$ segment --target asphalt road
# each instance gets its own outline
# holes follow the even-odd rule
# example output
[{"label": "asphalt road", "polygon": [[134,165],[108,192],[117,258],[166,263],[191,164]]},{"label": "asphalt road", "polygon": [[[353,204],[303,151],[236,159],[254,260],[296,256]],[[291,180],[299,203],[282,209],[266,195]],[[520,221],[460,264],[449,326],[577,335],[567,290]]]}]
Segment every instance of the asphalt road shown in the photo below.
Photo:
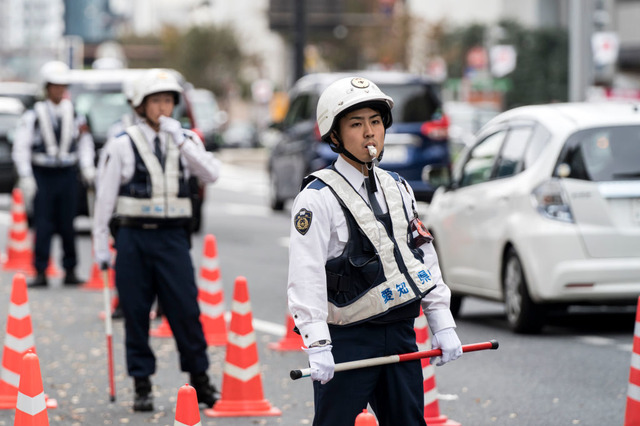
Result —
[{"label": "asphalt road", "polygon": [[[457,332],[464,344],[496,339],[501,343],[498,350],[465,354],[460,360],[435,369],[441,414],[466,426],[503,425],[555,426],[560,425],[619,425],[623,423],[634,325],[634,310],[623,309],[610,311],[586,310],[553,319],[541,335],[530,336],[514,335],[508,329],[501,304],[470,299],[463,304]],[[239,276],[247,277],[257,342],[264,397],[283,412],[279,417],[202,418],[202,425],[310,425],[313,417],[313,396],[309,379],[290,381],[289,370],[306,366],[306,355],[301,352],[280,352],[269,349],[267,344],[281,340],[286,316],[287,240],[290,212],[274,213],[267,206],[267,182],[264,170],[264,152],[233,150],[219,155],[226,162],[221,180],[208,188],[203,232],[194,237],[192,254],[196,268],[201,263],[203,238],[207,234],[216,235],[226,308],[230,311],[235,279]],[[37,351],[40,358],[45,393],[58,401],[58,409],[48,410],[51,425],[173,425],[177,390],[188,381],[188,376],[180,371],[174,341],[169,338],[150,338],[158,361],[158,370],[153,379],[156,411],[149,413],[134,413],[131,409],[133,387],[125,372],[122,322],[114,322],[117,401],[109,403],[104,325],[99,316],[103,302],[101,292],[65,287],[55,279],[50,289],[29,291],[29,302]],[[12,273],[0,270],[0,339],[4,339]],[[221,387],[226,347],[209,347],[210,374],[216,386]],[[80,261],[79,274],[88,278],[92,263],[90,237],[85,234],[78,238]],[[0,201],[0,248],[6,247],[9,221],[6,211],[9,205]],[[13,424],[13,410],[0,410],[0,426]],[[59,242],[55,242],[54,252],[59,253]]]}]

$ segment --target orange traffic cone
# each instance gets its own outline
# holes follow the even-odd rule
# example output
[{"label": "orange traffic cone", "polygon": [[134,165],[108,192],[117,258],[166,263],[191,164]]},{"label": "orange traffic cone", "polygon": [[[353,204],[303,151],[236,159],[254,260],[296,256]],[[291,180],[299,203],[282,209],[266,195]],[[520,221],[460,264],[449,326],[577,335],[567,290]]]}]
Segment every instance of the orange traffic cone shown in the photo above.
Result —
[{"label": "orange traffic cone", "polygon": [[[35,344],[28,300],[26,279],[23,273],[16,273],[13,278],[8,315],[5,340],[0,377],[0,409],[15,409],[18,402],[18,393],[22,368],[22,359],[27,352],[35,352]],[[48,408],[56,408],[58,403],[54,400],[45,397]]]},{"label": "orange traffic cone", "polygon": [[[104,286],[103,273],[100,268],[98,264],[94,261],[89,279],[84,283],[82,284],[81,288],[85,290],[91,290],[102,291]],[[115,287],[115,271],[110,266],[108,272],[109,284],[110,289]],[[113,248],[112,241],[110,241],[110,251],[113,256],[115,254],[115,250]]]},{"label": "orange traffic cone", "polygon": [[29,239],[29,230],[27,220],[27,215],[22,193],[19,188],[13,188],[12,195],[11,215],[12,221],[9,230],[6,257],[3,263],[3,269],[28,273],[33,273],[33,263],[32,265],[33,254],[31,248],[31,242]]},{"label": "orange traffic cone", "polygon": [[636,426],[640,425],[640,299],[639,297],[637,307],[633,341],[629,380],[625,416],[624,426]]},{"label": "orange traffic cone", "polygon": [[207,344],[211,346],[222,346],[227,344],[227,334],[226,323],[224,317],[223,290],[221,276],[217,256],[217,247],[214,235],[209,234],[205,236],[203,254],[198,283],[198,300],[201,312],[200,319]]},{"label": "orange traffic cone", "polygon": [[174,426],[201,426],[201,421],[200,414],[196,391],[192,386],[186,384],[179,389],[176,404],[176,412]]},{"label": "orange traffic cone", "polygon": [[170,327],[169,323],[165,315],[163,315],[161,322],[156,328],[150,330],[150,335],[154,337],[159,337],[166,338],[173,337],[172,331]]},{"label": "orange traffic cone", "polygon": [[365,409],[364,409],[362,413],[361,413],[356,417],[355,424],[354,426],[376,426],[379,424],[378,423],[374,415],[370,413]]},{"label": "orange traffic cone", "polygon": [[[11,212],[12,222],[9,231],[7,252],[3,257],[3,269],[12,271],[21,272],[29,276],[35,275],[35,268],[33,264],[33,260],[32,243],[30,239],[26,210],[21,190],[15,187],[12,192],[12,199]],[[63,275],[53,262],[50,261],[45,274],[50,277],[59,277]]]},{"label": "orange traffic cone", "polygon": [[30,351],[23,356],[19,387],[18,402],[16,408],[14,426],[49,426],[47,409],[40,368],[39,360],[36,354]]},{"label": "orange traffic cone", "polygon": [[25,275],[21,273],[16,273],[13,278],[11,296],[6,331],[5,342],[2,360],[2,372],[0,376],[0,409],[12,409],[16,407],[21,368],[23,356],[29,351],[35,351],[35,344],[28,301],[27,289]]},{"label": "orange traffic cone", "polygon": [[295,323],[292,316],[289,314],[287,314],[286,323],[286,333],[284,337],[279,341],[274,343],[274,342],[268,344],[268,347],[273,350],[282,351],[301,351],[304,345],[302,337],[294,331]]},{"label": "orange traffic cone", "polygon": [[[423,374],[424,404],[424,416],[425,420],[428,425],[461,426],[458,422],[448,419],[448,417],[440,414],[435,376],[435,369],[428,358],[421,359]],[[414,323],[414,328],[416,335],[416,340],[419,351],[431,350],[431,345],[429,337],[429,329],[426,318],[421,307],[419,317],[417,317]]]},{"label": "orange traffic cone", "polygon": [[252,314],[246,278],[241,276],[235,281],[231,320],[224,369],[221,398],[212,408],[204,410],[204,414],[209,417],[277,416],[282,414],[280,410],[274,407],[264,398],[258,356],[257,344],[252,323]]}]

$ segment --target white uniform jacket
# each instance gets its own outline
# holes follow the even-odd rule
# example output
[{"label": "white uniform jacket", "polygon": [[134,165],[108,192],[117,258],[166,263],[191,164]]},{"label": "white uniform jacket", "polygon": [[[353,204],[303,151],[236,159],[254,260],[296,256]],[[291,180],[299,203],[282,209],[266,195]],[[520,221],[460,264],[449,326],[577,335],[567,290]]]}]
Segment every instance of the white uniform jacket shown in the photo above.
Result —
[{"label": "white uniform jacket", "polygon": [[[311,213],[311,224],[304,235],[296,230],[292,219],[290,235],[289,260],[288,297],[289,308],[306,346],[319,340],[331,339],[328,327],[328,304],[325,265],[328,260],[338,257],[346,246],[349,234],[346,219],[338,201],[328,186],[319,190],[313,189],[303,189],[294,201],[291,212],[294,216],[303,209]],[[433,244],[427,243],[419,247],[424,253],[424,263],[431,273],[431,277],[436,287],[422,299],[422,305],[433,333],[446,328],[455,327],[455,323],[449,309],[450,291],[443,281]],[[336,168],[363,197],[368,200],[362,172],[339,157],[335,164]],[[409,217],[413,218],[412,201],[415,201],[411,189],[405,190],[404,185],[400,185],[404,206]],[[376,195],[383,212],[387,212],[388,208],[382,191],[377,191]]]},{"label": "white uniform jacket", "polygon": [[[115,210],[119,192],[120,186],[129,182],[134,175],[135,158],[131,139],[128,134],[124,134],[106,143],[103,149],[104,160],[98,169],[96,198],[93,228],[92,232],[93,236],[95,256],[98,264],[110,261],[109,240],[109,222]],[[184,130],[188,136],[178,147],[185,177],[196,176],[204,183],[213,183],[219,178],[221,163],[211,152],[207,152],[198,136],[192,132]],[[149,145],[149,149],[153,151],[153,140],[159,135],[163,153],[167,152],[166,143],[174,143],[169,135],[163,132],[157,133],[143,121],[136,125],[144,136]]]}]

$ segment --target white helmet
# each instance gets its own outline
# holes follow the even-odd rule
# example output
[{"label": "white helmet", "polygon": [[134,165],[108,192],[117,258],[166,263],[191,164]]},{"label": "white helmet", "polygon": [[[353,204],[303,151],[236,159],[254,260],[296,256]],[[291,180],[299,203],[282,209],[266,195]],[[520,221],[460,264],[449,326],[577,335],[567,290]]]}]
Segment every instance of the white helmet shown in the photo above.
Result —
[{"label": "white helmet", "polygon": [[377,85],[365,78],[359,77],[348,77],[337,80],[326,88],[320,96],[317,107],[317,122],[322,139],[326,141],[333,127],[336,123],[336,119],[340,114],[357,105],[369,103],[381,103],[387,111],[383,111],[383,121],[386,128],[390,127],[392,121],[391,114],[391,110],[394,104],[392,98],[382,92]]},{"label": "white helmet", "polygon": [[129,103],[132,103],[135,97],[137,89],[140,84],[140,80],[139,76],[134,76],[127,78],[123,81],[122,86],[122,91],[126,98]]},{"label": "white helmet", "polygon": [[183,90],[173,72],[165,69],[149,69],[138,81],[137,87],[133,94],[131,102],[133,107],[136,108],[141,105],[145,97],[152,94],[166,92],[173,92],[175,96],[175,104],[179,103],[179,98]]},{"label": "white helmet", "polygon": [[40,72],[42,83],[45,87],[47,84],[68,85],[69,83],[69,73],[70,69],[64,62],[58,61],[51,61],[46,63],[41,67]]}]

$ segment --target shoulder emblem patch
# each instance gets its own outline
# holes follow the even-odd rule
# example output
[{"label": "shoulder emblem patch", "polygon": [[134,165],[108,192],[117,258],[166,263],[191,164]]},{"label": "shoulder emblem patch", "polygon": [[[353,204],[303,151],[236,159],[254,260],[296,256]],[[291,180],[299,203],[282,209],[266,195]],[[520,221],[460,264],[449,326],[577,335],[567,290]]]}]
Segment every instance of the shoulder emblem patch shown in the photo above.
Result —
[{"label": "shoulder emblem patch", "polygon": [[310,227],[312,220],[312,212],[303,208],[295,215],[294,222],[295,228],[301,235],[305,235],[308,231]]}]

